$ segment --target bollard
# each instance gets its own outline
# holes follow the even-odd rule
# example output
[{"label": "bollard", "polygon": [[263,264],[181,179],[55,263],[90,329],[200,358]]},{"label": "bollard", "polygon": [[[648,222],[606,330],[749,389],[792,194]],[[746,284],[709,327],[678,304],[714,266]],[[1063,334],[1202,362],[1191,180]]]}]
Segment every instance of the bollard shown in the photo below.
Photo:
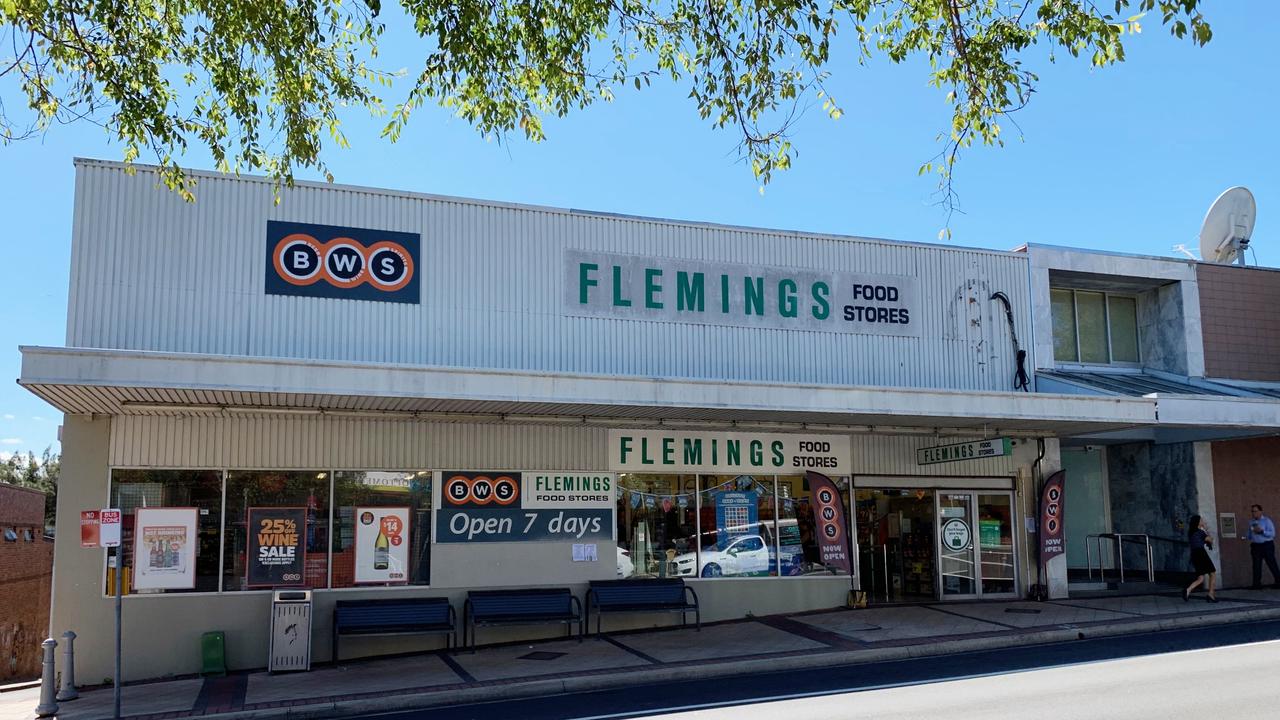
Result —
[{"label": "bollard", "polygon": [[70,701],[79,698],[75,685],[74,674],[74,655],[73,644],[76,634],[72,631],[67,631],[62,635],[65,644],[64,653],[64,669],[62,675],[62,685],[56,697],[57,702]]},{"label": "bollard", "polygon": [[51,637],[42,642],[43,654],[43,661],[40,702],[34,711],[38,717],[46,717],[58,713],[58,707],[55,697],[55,656],[57,641]]}]

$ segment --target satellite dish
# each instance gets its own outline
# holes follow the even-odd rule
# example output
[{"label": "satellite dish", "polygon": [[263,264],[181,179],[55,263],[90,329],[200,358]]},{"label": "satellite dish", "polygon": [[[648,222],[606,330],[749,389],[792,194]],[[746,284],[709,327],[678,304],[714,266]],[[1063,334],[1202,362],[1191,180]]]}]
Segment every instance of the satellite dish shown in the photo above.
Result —
[{"label": "satellite dish", "polygon": [[1214,202],[1205,216],[1200,234],[1200,245],[1201,257],[1204,261],[1228,264],[1238,261],[1244,265],[1244,250],[1248,247],[1255,224],[1256,204],[1252,194],[1246,187],[1232,187],[1221,194]]}]

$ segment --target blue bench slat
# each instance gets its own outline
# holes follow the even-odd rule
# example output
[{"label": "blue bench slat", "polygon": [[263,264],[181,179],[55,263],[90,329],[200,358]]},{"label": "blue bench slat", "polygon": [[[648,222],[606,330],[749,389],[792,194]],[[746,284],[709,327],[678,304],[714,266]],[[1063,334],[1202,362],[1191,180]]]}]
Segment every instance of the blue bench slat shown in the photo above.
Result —
[{"label": "blue bench slat", "polygon": [[337,641],[341,635],[363,635],[426,632],[439,632],[452,633],[456,630],[449,598],[396,598],[398,599],[342,600],[335,603],[333,631],[335,661],[339,659]]},{"label": "blue bench slat", "polygon": [[680,612],[685,623],[685,613],[691,611],[700,617],[697,595],[690,597],[691,591],[680,577],[667,579],[640,579],[591,581],[588,594],[588,613],[593,607],[597,617],[597,632],[599,632],[601,615],[607,612]]},{"label": "blue bench slat", "polygon": [[465,622],[472,628],[471,641],[474,647],[474,628],[482,625],[532,623],[543,621],[552,622],[562,622],[570,626],[583,620],[578,600],[568,588],[548,589],[473,591],[468,592]]}]

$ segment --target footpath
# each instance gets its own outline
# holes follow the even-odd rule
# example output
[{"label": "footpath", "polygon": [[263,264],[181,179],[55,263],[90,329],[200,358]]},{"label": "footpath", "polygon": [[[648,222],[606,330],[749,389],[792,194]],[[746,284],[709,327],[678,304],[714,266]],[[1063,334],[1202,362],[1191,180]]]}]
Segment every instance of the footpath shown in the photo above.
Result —
[{"label": "footpath", "polygon": [[[437,652],[318,665],[310,672],[274,675],[263,672],[242,672],[219,678],[182,678],[125,685],[122,694],[122,715],[137,720],[201,717],[222,720],[274,720],[353,716],[499,699],[507,699],[786,670],[857,664],[1192,627],[1280,619],[1280,590],[1231,590],[1218,593],[1219,603],[1209,604],[1201,592],[1187,602],[1174,593],[1033,602],[1023,601],[886,606],[761,617],[705,625],[701,631],[676,627],[588,637],[585,641],[559,639],[483,647],[474,654]],[[108,687],[83,690],[79,699],[61,704],[58,719],[95,720],[112,717],[112,690]],[[34,719],[39,688],[0,692],[0,720]]]}]

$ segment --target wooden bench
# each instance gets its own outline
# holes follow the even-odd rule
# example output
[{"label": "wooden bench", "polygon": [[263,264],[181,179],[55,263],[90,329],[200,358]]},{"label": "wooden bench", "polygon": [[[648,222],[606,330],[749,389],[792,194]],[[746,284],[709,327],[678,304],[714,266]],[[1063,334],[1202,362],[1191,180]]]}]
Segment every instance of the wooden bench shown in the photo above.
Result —
[{"label": "wooden bench", "polygon": [[333,662],[339,662],[339,637],[345,635],[380,635],[434,633],[447,633],[446,648],[456,646],[456,614],[448,598],[397,598],[391,599],[356,600],[338,600],[335,605],[333,625]]},{"label": "wooden bench", "polygon": [[478,626],[549,623],[558,622],[566,625],[566,634],[571,637],[574,622],[579,625],[579,642],[585,630],[581,602],[568,588],[496,590],[492,591],[470,591],[464,606],[463,644],[469,646],[474,653],[476,638],[475,631]]},{"label": "wooden bench", "polygon": [[695,612],[696,629],[700,632],[700,610],[697,593],[680,578],[667,579],[638,579],[591,581],[587,595],[587,623],[594,607],[597,620],[597,636],[601,631],[603,613],[674,612],[681,613],[682,626],[687,624],[687,611]]}]

